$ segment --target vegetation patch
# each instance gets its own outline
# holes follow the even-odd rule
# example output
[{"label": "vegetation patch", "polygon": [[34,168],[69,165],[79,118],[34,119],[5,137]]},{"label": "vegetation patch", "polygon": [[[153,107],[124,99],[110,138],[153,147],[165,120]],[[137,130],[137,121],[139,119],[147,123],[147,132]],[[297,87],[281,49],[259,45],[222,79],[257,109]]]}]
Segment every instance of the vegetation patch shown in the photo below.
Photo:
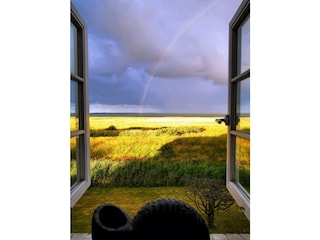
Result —
[{"label": "vegetation patch", "polygon": [[148,187],[171,186],[184,186],[185,182],[187,179],[203,177],[217,179],[225,179],[225,164],[217,163],[206,163],[195,161],[191,162],[171,161],[118,161],[107,160],[103,161],[91,161],[91,187]]},{"label": "vegetation patch", "polygon": [[90,132],[90,136],[93,137],[104,137],[127,136],[141,136],[139,137],[156,136],[166,135],[173,136],[180,136],[185,134],[200,133],[206,130],[202,127],[131,127],[122,129],[118,129],[114,126],[112,125],[105,129],[91,129]]}]

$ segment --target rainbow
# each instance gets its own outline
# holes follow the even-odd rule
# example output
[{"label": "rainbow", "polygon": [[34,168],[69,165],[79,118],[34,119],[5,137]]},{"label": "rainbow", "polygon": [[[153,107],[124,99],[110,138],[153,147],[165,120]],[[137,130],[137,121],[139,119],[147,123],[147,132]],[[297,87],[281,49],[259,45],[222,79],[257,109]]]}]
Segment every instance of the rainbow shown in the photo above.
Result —
[{"label": "rainbow", "polygon": [[153,80],[155,75],[158,70],[161,63],[171,50],[172,48],[185,32],[187,31],[191,24],[192,24],[207,13],[212,8],[219,2],[222,0],[212,0],[211,2],[204,7],[188,21],[184,24],[184,25],[177,33],[170,42],[161,55],[159,59],[155,65],[152,71],[149,75],[145,84],[143,93],[141,98],[140,105],[142,110],[143,108],[144,102],[147,96],[150,86],[150,85]]}]

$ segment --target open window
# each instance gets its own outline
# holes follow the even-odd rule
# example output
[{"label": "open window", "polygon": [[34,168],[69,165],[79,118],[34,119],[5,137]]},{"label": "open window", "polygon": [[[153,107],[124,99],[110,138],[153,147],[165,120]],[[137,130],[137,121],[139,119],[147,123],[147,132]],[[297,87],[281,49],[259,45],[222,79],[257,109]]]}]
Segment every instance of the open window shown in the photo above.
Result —
[{"label": "open window", "polygon": [[87,29],[85,23],[71,2],[71,15],[70,38],[70,100],[70,145],[71,155],[70,159],[71,193],[71,207],[73,207],[90,185],[90,170],[89,125],[88,87],[88,73],[87,50]]},{"label": "open window", "polygon": [[228,114],[226,118],[228,127],[227,165],[226,181],[227,188],[247,217],[250,221],[250,0],[244,0],[241,4],[230,23],[229,28],[229,80],[228,103]]}]

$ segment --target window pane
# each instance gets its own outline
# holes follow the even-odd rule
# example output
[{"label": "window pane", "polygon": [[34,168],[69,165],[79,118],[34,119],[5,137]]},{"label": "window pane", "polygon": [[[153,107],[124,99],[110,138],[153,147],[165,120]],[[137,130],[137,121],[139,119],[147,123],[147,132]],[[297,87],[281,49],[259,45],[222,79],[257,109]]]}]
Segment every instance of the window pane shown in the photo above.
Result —
[{"label": "window pane", "polygon": [[244,190],[247,194],[249,197],[250,189],[250,140],[244,139],[245,138],[236,137],[236,149],[235,176],[235,180]]},{"label": "window pane", "polygon": [[70,139],[70,148],[71,152],[70,159],[70,170],[71,184],[71,188],[77,182],[78,182],[80,177],[78,173],[79,173],[79,137],[74,137]]},{"label": "window pane", "polygon": [[74,81],[71,81],[70,92],[71,90],[70,95],[71,99],[70,100],[70,130],[73,131],[79,130],[79,114],[78,95],[78,83]]},{"label": "window pane", "polygon": [[246,78],[248,79],[243,80],[238,83],[237,104],[237,118],[238,120],[236,129],[247,133],[250,133],[250,78]]},{"label": "window pane", "polygon": [[77,73],[77,38],[77,31],[76,27],[72,24],[71,23],[70,34],[70,69],[71,73],[76,75]]},{"label": "window pane", "polygon": [[238,57],[238,61],[239,65],[238,66],[238,73],[242,73],[250,68],[250,18],[249,18],[239,27],[238,34],[238,42],[239,46]]}]

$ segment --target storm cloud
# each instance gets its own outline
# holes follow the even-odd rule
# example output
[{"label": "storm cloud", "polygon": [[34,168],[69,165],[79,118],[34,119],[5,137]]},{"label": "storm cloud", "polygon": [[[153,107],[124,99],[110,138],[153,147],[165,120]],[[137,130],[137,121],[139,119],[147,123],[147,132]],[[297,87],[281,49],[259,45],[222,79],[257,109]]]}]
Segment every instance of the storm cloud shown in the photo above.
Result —
[{"label": "storm cloud", "polygon": [[[189,111],[196,111],[196,107],[202,105],[204,110],[206,105],[217,105],[219,101],[217,96],[222,97],[225,106],[226,102],[228,63],[228,30],[230,20],[241,2],[240,0],[228,1],[219,0],[215,1],[205,0],[164,0],[160,1],[140,0],[121,0],[117,1],[105,0],[96,0],[90,1],[79,0],[72,1],[88,25],[89,37],[89,68],[90,90],[90,102],[102,104],[130,104],[134,105],[149,104],[170,111],[169,105],[183,108],[187,111],[187,105],[190,104]],[[172,87],[175,91],[167,90],[170,83]]]}]

